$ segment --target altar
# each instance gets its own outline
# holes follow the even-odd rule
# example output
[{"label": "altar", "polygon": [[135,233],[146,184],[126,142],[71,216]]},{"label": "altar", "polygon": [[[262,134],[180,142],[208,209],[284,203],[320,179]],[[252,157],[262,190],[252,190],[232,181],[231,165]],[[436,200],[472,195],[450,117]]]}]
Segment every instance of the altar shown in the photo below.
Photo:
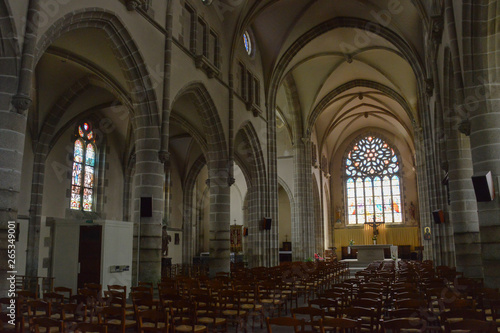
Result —
[{"label": "altar", "polygon": [[378,260],[384,260],[384,249],[391,247],[391,244],[380,244],[375,245],[355,245],[351,246],[351,249],[356,249],[358,250],[357,254],[357,258],[358,262],[363,263],[369,263]]}]

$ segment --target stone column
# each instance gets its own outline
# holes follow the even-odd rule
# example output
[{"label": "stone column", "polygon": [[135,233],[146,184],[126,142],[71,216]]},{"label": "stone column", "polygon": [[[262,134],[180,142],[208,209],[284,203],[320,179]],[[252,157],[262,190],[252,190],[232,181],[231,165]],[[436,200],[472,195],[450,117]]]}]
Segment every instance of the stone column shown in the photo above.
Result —
[{"label": "stone column", "polygon": [[482,278],[481,246],[480,242],[476,200],[471,180],[472,172],[471,152],[468,138],[459,134],[455,130],[455,133],[449,133],[447,141],[447,153],[449,164],[449,188],[451,209],[450,210],[450,219],[453,225],[456,260],[457,271],[463,272],[466,277]]},{"label": "stone column", "polygon": [[[474,174],[478,174],[491,171],[496,187],[500,173],[500,90],[498,86],[498,77],[500,77],[500,71],[498,67],[498,26],[500,22],[500,15],[497,1],[481,0],[477,1],[464,1],[463,9],[464,41],[463,51],[464,63],[464,110],[468,112],[470,121],[465,121],[461,128],[470,129],[470,141]],[[497,196],[493,201],[477,203],[480,232],[484,278],[484,286],[498,288],[500,284],[500,203],[497,190]]]},{"label": "stone column", "polygon": [[[135,250],[134,263],[137,271],[137,258],[139,258],[139,274],[136,273],[133,277],[134,279],[138,277],[139,281],[159,281],[161,274],[162,222],[163,210],[163,193],[164,175],[163,166],[158,160],[159,139],[151,133],[159,134],[156,126],[139,125],[135,132],[136,138],[136,155],[134,201],[134,219],[137,223],[135,233]],[[141,217],[141,197],[152,197],[152,217]],[[139,242],[139,256],[137,256],[137,245]]]},{"label": "stone column", "polygon": [[215,272],[230,272],[230,188],[228,184],[227,169],[209,169],[210,203],[209,231],[210,237],[209,243],[210,249],[210,276],[215,276]]},{"label": "stone column", "polygon": [[294,167],[295,167],[294,178],[295,186],[295,208],[294,217],[292,220],[292,250],[293,260],[302,261],[305,259],[313,256],[315,250],[314,225],[314,208],[312,202],[312,183],[311,160],[311,143],[309,138],[304,138],[296,142]]},{"label": "stone column", "polygon": [[[12,271],[16,267],[9,267],[7,260],[9,221],[16,221],[18,213],[18,201],[21,183],[26,125],[26,112],[31,105],[30,92],[33,69],[33,53],[36,37],[36,24],[26,24],[22,57],[20,57],[19,46],[17,38],[13,33],[13,17],[8,17],[9,12],[4,14],[0,36],[5,47],[0,50],[0,60],[2,70],[0,74],[0,195],[0,295],[5,296],[9,288],[7,272]],[[30,4],[26,19],[27,22],[33,22],[33,17],[37,11],[38,4],[32,0]]]},{"label": "stone column", "polygon": [[430,189],[427,170],[427,156],[425,152],[425,143],[423,137],[423,128],[414,126],[416,154],[416,168],[418,180],[418,186],[420,229],[420,234],[421,244],[423,247],[423,260],[432,260],[434,257],[434,250],[432,244],[432,240],[424,240],[423,233],[426,226],[432,229],[431,212],[429,204],[430,204],[430,195],[429,193]]}]

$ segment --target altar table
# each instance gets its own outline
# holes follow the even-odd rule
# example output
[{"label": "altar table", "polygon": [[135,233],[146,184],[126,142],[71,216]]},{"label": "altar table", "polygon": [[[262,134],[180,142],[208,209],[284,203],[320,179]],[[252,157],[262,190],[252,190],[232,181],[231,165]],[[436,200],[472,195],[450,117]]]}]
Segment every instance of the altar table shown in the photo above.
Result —
[{"label": "altar table", "polygon": [[392,244],[377,244],[375,245],[355,245],[351,246],[352,249],[356,249],[358,250],[357,254],[357,258],[358,262],[369,263],[378,260],[384,260],[384,248],[390,248]]}]

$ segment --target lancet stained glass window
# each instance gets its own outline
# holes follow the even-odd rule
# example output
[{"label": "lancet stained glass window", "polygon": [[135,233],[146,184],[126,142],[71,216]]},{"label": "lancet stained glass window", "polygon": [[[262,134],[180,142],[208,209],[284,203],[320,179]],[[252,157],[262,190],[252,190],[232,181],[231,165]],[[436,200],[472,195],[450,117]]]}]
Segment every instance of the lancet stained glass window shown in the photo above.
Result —
[{"label": "lancet stained glass window", "polygon": [[251,55],[252,53],[252,44],[250,36],[247,30],[243,34],[243,41],[245,49],[248,55]]},{"label": "lancet stained glass window", "polygon": [[381,139],[373,136],[367,136],[356,143],[348,154],[345,165],[346,180],[347,224],[361,224],[367,222],[378,222],[393,223],[402,222],[400,179],[399,173],[400,169],[398,158],[393,148]]},{"label": "lancet stained glass window", "polygon": [[91,123],[85,122],[79,126],[74,143],[73,164],[71,194],[70,208],[75,210],[92,211],[93,205],[93,201],[95,166],[96,147],[95,146],[95,137]]}]

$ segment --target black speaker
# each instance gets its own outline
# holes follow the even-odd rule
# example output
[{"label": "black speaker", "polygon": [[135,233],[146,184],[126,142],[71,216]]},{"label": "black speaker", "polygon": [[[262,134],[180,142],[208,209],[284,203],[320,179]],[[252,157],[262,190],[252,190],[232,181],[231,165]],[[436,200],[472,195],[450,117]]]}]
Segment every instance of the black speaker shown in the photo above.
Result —
[{"label": "black speaker", "polygon": [[495,198],[495,193],[492,175],[490,171],[483,173],[479,173],[472,176],[472,180],[475,192],[476,198],[478,202],[484,202],[491,201]]},{"label": "black speaker", "polygon": [[141,197],[140,216],[141,217],[152,217],[152,197]]},{"label": "black speaker", "polygon": [[434,222],[436,223],[434,224],[439,224],[444,223],[444,212],[441,210],[436,210],[432,212]]},{"label": "black speaker", "polygon": [[272,220],[270,217],[264,217],[263,220],[263,229],[266,230],[271,230]]}]

